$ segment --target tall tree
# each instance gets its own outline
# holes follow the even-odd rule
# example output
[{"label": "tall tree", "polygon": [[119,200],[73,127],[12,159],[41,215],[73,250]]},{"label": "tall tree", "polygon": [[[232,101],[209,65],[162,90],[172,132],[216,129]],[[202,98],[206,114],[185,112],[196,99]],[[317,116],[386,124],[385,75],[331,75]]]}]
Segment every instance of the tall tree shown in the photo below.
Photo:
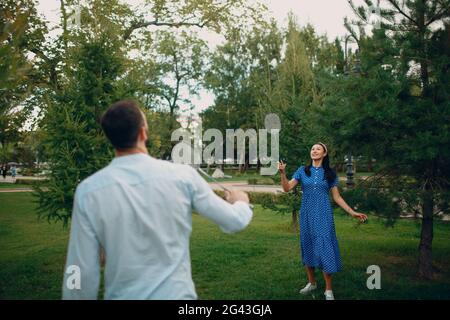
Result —
[{"label": "tall tree", "polygon": [[124,59],[116,48],[112,47],[110,38],[103,36],[81,44],[72,54],[73,63],[70,64],[73,71],[66,73],[67,83],[50,98],[41,125],[46,133],[43,143],[46,147],[49,164],[50,173],[45,189],[37,186],[36,190],[39,197],[39,215],[50,220],[61,220],[66,226],[71,215],[74,190],[80,181],[107,164],[113,153],[102,134],[99,124],[99,120],[102,113],[112,102],[126,96],[121,88],[123,83],[118,79],[123,69]]},{"label": "tall tree", "polygon": [[[168,86],[158,86],[159,70],[167,71],[174,66],[167,60],[156,61],[155,57],[148,54],[157,44],[155,28],[208,28],[212,30],[227,28],[230,20],[249,15],[250,11],[255,12],[259,10],[241,0],[219,1],[188,0],[175,2],[163,0],[143,2],[141,7],[135,8],[118,0],[97,0],[80,3],[74,0],[60,0],[61,21],[60,26],[61,34],[55,39],[49,40],[45,47],[35,50],[45,81],[38,87],[43,118],[40,124],[44,131],[43,142],[51,169],[48,185],[45,190],[37,186],[40,215],[50,220],[62,220],[66,226],[70,218],[75,187],[83,179],[105,165],[112,155],[112,151],[101,132],[99,122],[101,114],[112,102],[125,98],[136,98],[143,101],[150,124],[156,130],[170,126],[178,105],[177,98],[171,100],[170,107],[172,112],[162,113],[155,105],[157,96],[173,94]],[[171,42],[168,32],[166,44],[160,47],[159,57],[173,58],[171,48],[183,47],[185,39],[178,39]],[[150,134],[150,151],[157,153],[164,149],[166,138],[153,130]],[[197,57],[201,54],[200,43],[193,41],[187,43]],[[187,76],[198,77],[198,69],[188,75],[174,74],[184,80]],[[190,59],[180,54],[175,50],[177,57],[184,62]],[[184,70],[187,64],[177,64],[178,70]],[[242,5],[242,9],[236,14],[235,8]],[[197,68],[198,60],[189,64]]]},{"label": "tall tree", "polygon": [[[381,170],[371,181],[379,183],[382,191],[388,190],[393,198],[408,204],[408,209],[421,211],[422,221],[418,260],[418,272],[421,277],[432,278],[434,271],[432,263],[433,213],[448,210],[448,194],[450,187],[450,141],[448,133],[450,116],[449,84],[450,52],[449,42],[450,36],[450,2],[421,0],[409,1],[385,0],[380,5],[381,19],[379,28],[375,28],[372,35],[363,34],[359,38],[361,73],[338,78],[327,100],[324,116],[333,135],[336,144],[345,145],[355,151],[376,158]],[[373,5],[371,1],[366,1],[366,6],[353,7],[360,18],[359,23],[368,21],[369,8]]]},{"label": "tall tree", "polygon": [[192,105],[191,101],[184,96],[181,91],[182,89],[187,90],[190,96],[198,94],[203,74],[206,54],[206,43],[197,37],[184,32],[176,37],[173,33],[165,32],[159,32],[156,47],[156,55],[154,59],[159,72],[158,82],[156,86],[158,91],[157,92],[163,101],[159,105],[168,107],[170,115],[174,116],[176,111],[180,109],[180,102],[188,105]]},{"label": "tall tree", "polygon": [[[202,114],[203,124],[204,129],[215,128],[221,130],[224,135],[227,128],[238,129],[259,128],[263,127],[265,114],[270,108],[267,103],[267,96],[271,95],[273,84],[276,78],[275,67],[279,63],[281,52],[282,37],[274,21],[257,23],[249,30],[234,28],[227,35],[227,41],[222,45],[218,47],[211,57],[210,66],[205,78],[207,87],[215,94],[215,104]],[[248,168],[249,158],[245,159],[246,164],[241,166],[241,170]]]},{"label": "tall tree", "polygon": [[37,13],[35,6],[33,1],[27,0],[14,1],[6,0],[0,3],[0,117],[0,145],[4,146],[4,149],[13,148],[19,139],[21,129],[25,120],[33,108],[33,104],[29,99],[35,90],[35,86],[39,83],[40,79],[32,52],[41,47],[47,29],[44,23]]}]

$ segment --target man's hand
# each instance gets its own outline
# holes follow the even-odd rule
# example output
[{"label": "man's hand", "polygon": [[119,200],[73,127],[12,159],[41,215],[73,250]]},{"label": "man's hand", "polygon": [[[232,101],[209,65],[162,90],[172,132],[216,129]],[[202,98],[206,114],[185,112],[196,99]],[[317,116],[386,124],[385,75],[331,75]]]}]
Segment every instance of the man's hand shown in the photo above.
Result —
[{"label": "man's hand", "polygon": [[225,191],[225,200],[230,203],[233,204],[237,201],[243,201],[247,203],[250,203],[249,198],[247,193],[239,190],[232,190],[228,191]]}]

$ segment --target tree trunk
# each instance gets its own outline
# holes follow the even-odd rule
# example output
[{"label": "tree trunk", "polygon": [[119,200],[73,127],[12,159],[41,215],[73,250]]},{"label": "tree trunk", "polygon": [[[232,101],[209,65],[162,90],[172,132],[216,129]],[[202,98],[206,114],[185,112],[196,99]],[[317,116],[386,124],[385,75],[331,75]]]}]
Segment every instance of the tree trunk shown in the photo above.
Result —
[{"label": "tree trunk", "polygon": [[431,279],[433,275],[432,258],[432,251],[433,229],[433,210],[434,204],[433,199],[433,195],[431,190],[425,190],[423,195],[422,214],[421,237],[419,247],[419,258],[418,262],[419,268],[419,276],[427,279]]},{"label": "tree trunk", "polygon": [[293,209],[292,214],[292,220],[291,227],[293,232],[297,232],[299,229],[298,215],[298,211],[295,209]]},{"label": "tree trunk", "polygon": [[[433,193],[427,182],[422,198],[423,201],[422,206],[422,216],[421,237],[419,247],[419,276],[428,279],[432,278],[433,274],[432,259],[433,222],[433,210],[434,206],[433,197]],[[425,98],[429,96],[429,80],[426,43],[425,34],[426,29],[425,22],[425,0],[422,0],[418,16],[419,38],[421,42],[420,45],[420,74],[423,87],[422,96]],[[435,172],[432,167],[430,172]]]}]

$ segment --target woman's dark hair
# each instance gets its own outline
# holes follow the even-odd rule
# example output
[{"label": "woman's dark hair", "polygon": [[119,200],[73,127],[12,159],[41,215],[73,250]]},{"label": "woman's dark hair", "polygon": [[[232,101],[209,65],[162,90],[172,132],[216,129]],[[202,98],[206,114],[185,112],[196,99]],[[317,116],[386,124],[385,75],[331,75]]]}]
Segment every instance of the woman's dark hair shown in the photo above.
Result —
[{"label": "woman's dark hair", "polygon": [[[322,166],[324,170],[324,177],[327,181],[329,185],[330,184],[333,183],[336,178],[336,174],[334,170],[330,168],[329,158],[328,154],[328,150],[326,146],[322,143],[318,142],[320,143],[315,143],[322,146],[326,152],[327,153],[322,162]],[[311,173],[312,159],[309,165],[304,167],[305,174],[309,177],[311,176]]]}]

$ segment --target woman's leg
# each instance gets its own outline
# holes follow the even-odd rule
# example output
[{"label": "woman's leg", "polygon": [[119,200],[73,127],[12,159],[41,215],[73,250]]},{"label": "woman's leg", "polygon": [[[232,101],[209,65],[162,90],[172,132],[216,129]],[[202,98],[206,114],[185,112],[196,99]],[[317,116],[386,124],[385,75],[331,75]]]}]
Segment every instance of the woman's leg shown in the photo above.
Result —
[{"label": "woman's leg", "polygon": [[326,286],[326,290],[332,290],[332,275],[325,272],[323,272],[323,275],[325,280]]},{"label": "woman's leg", "polygon": [[314,272],[315,271],[314,267],[312,267],[306,266],[306,270],[308,279],[308,282],[314,285],[316,285],[315,275]]}]

